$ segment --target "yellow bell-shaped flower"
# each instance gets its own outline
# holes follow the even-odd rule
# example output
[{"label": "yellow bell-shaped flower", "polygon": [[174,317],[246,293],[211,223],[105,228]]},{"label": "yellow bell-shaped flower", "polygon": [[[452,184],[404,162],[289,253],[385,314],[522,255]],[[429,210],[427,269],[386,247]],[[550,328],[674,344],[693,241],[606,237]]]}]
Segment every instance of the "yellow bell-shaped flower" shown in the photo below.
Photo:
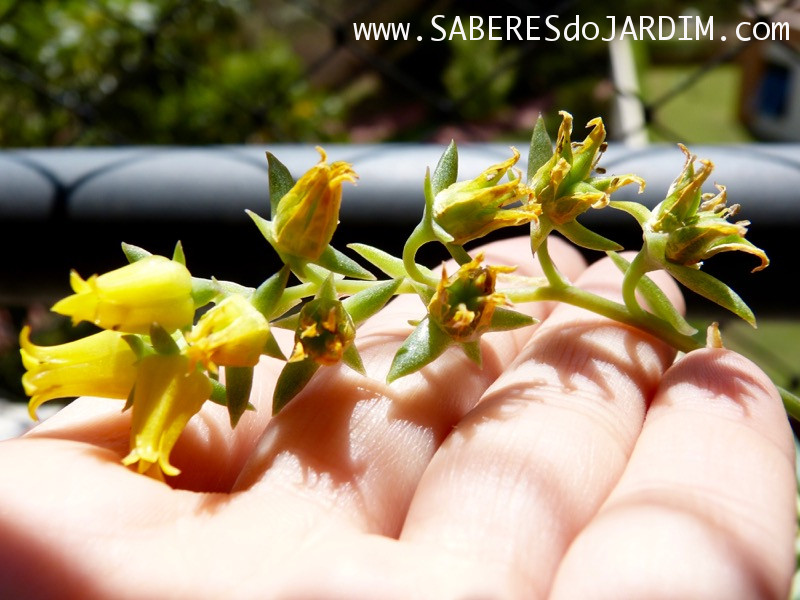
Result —
[{"label": "yellow bell-shaped flower", "polygon": [[182,354],[168,355],[155,355],[146,356],[141,360],[134,390],[130,441],[131,451],[122,461],[126,466],[138,463],[138,471],[161,479],[161,473],[172,476],[179,474],[180,470],[169,463],[170,452],[192,416],[198,412],[213,390],[209,378],[199,371],[191,368],[189,359]]},{"label": "yellow bell-shaped flower", "polygon": [[20,341],[22,361],[27,371],[22,378],[23,388],[30,397],[29,410],[32,419],[36,419],[36,410],[44,402],[58,398],[86,395],[120,399],[127,399],[136,379],[136,355],[119,332],[105,331],[65,344],[50,346],[37,346],[30,341],[30,329],[26,325],[21,332]]},{"label": "yellow bell-shaped flower", "polygon": [[341,161],[327,164],[326,152],[322,148],[316,147],[321,156],[321,161],[303,175],[278,203],[273,223],[276,245],[279,250],[288,254],[310,260],[317,260],[330,242],[338,224],[343,181],[355,182],[357,176],[349,163]]},{"label": "yellow bell-shaped flower", "polygon": [[256,365],[269,337],[269,324],[265,317],[245,298],[239,295],[233,295],[226,298],[203,315],[185,338],[189,344],[187,355],[195,362],[201,363],[207,368],[213,371],[219,366],[247,367]]},{"label": "yellow bell-shaped flower", "polygon": [[71,317],[74,323],[89,321],[105,329],[142,334],[148,334],[152,324],[157,323],[168,332],[191,325],[194,315],[194,303],[192,297],[192,281],[190,272],[181,264],[161,256],[149,256],[128,265],[101,275],[93,275],[87,280],[82,279],[74,270],[71,274],[70,283],[75,293],[57,302],[51,309],[55,312]]}]

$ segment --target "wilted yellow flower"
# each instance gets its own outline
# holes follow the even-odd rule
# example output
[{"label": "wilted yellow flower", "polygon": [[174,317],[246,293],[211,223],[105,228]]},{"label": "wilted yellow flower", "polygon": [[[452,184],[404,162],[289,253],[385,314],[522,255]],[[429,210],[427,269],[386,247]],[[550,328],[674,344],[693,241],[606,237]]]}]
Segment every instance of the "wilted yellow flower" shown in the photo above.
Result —
[{"label": "wilted yellow flower", "polygon": [[265,317],[245,298],[239,295],[233,295],[226,298],[203,315],[189,333],[185,334],[185,338],[188,343],[187,354],[194,363],[198,362],[215,372],[217,366],[232,366],[239,367],[254,366],[258,363],[259,357],[269,337],[269,325]]},{"label": "wilted yellow flower", "polygon": [[303,175],[278,203],[273,225],[277,248],[285,253],[311,260],[317,260],[330,242],[339,221],[342,187],[344,181],[355,182],[357,176],[349,163],[341,161],[328,165],[325,151],[321,147],[316,147],[321,156],[320,162]]},{"label": "wilted yellow flower", "polygon": [[355,324],[340,301],[323,298],[317,298],[305,304],[301,310],[299,317],[299,322],[295,335],[295,342],[294,351],[288,362],[294,362],[310,358],[321,365],[332,365],[337,363],[342,357],[346,349],[351,345],[355,338]]},{"label": "wilted yellow flower", "polygon": [[[520,153],[512,147],[513,156],[505,161],[491,166],[473,180],[455,183],[437,193],[433,202],[433,219],[445,231],[454,238],[454,243],[461,245],[469,241],[483,236],[499,228],[524,224],[536,219],[541,210],[540,205],[531,201],[532,191],[521,181],[521,173],[517,170],[508,182],[498,183],[519,159]],[[517,208],[503,208],[518,201],[523,203]]]},{"label": "wilted yellow flower", "polygon": [[497,273],[507,273],[513,271],[515,267],[501,266],[480,266],[484,255],[480,253],[471,261],[461,266],[453,276],[448,278],[446,271],[442,269],[442,276],[435,293],[428,306],[429,315],[455,342],[472,342],[489,329],[495,309],[499,305],[509,305],[504,294],[495,291]]},{"label": "wilted yellow flower", "polygon": [[162,473],[173,477],[181,471],[169,463],[169,454],[191,417],[198,412],[211,393],[212,384],[204,374],[190,367],[190,360],[184,355],[156,355],[146,356],[141,360],[134,390],[130,445],[132,449],[122,462],[126,465],[138,464],[138,471],[160,478]]},{"label": "wilted yellow flower", "polygon": [[670,262],[687,266],[698,266],[706,259],[720,252],[729,251],[742,251],[757,256],[762,263],[753,270],[758,271],[768,266],[769,260],[765,252],[745,239],[749,221],[729,222],[728,218],[738,213],[739,205],[726,206],[727,193],[725,186],[717,185],[718,194],[702,194],[701,189],[713,169],[713,162],[701,159],[699,168],[695,169],[696,156],[692,155],[685,146],[681,145],[681,149],[686,155],[686,162],[682,171],[669,190],[667,198],[652,211],[652,215],[646,226],[646,237],[651,236],[665,235],[664,256]]},{"label": "wilted yellow flower", "polygon": [[168,332],[191,325],[194,315],[194,303],[192,297],[192,281],[190,272],[181,264],[161,256],[149,256],[128,265],[101,275],[94,275],[85,281],[73,270],[71,274],[70,283],[74,293],[53,305],[52,311],[71,317],[74,323],[89,321],[105,329],[132,333],[147,334],[155,321]]},{"label": "wilted yellow flower", "polygon": [[27,371],[21,379],[26,393],[30,396],[29,411],[31,418],[36,419],[36,410],[43,403],[51,399],[85,395],[122,399],[127,398],[135,382],[137,357],[120,333],[105,331],[65,344],[50,346],[38,346],[29,341],[30,329],[26,325],[21,332],[20,339],[22,362]]},{"label": "wilted yellow flower", "polygon": [[609,176],[592,176],[605,146],[606,131],[602,119],[598,118],[593,119],[586,125],[592,129],[582,143],[573,143],[571,139],[573,118],[569,113],[561,110],[562,122],[559,128],[555,151],[550,160],[540,167],[530,182],[537,200],[542,206],[542,211],[553,225],[560,225],[570,222],[590,208],[603,208],[609,203],[611,193],[630,183],[637,183],[642,189],[645,181],[633,175]]}]

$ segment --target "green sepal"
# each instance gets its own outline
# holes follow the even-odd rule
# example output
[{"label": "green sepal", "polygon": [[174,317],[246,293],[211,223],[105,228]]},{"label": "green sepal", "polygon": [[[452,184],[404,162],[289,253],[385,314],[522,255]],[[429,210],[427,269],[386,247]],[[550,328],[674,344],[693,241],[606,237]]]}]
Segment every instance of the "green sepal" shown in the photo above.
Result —
[{"label": "green sepal", "polygon": [[218,405],[227,407],[227,396],[226,387],[216,379],[209,379],[212,385],[212,390],[208,400]]},{"label": "green sepal", "polygon": [[562,224],[556,227],[557,232],[558,231],[574,244],[584,248],[606,252],[624,250],[623,246],[596,233],[590,230],[574,220]]},{"label": "green sepal", "polygon": [[258,287],[253,294],[250,300],[253,306],[269,320],[273,316],[273,312],[279,302],[288,282],[290,271],[289,267],[284,265],[279,271],[271,276]]},{"label": "green sepal", "polygon": [[712,301],[737,315],[755,328],[756,320],[752,311],[735,291],[720,280],[700,270],[668,262],[664,266],[669,273],[682,284],[696,293]]},{"label": "green sepal", "polygon": [[530,184],[538,170],[552,158],[553,150],[552,142],[547,131],[543,117],[539,115],[532,134],[528,158],[527,179],[527,183]]},{"label": "green sepal", "polygon": [[242,415],[248,406],[252,386],[254,367],[225,367],[226,395],[227,405],[231,427],[235,428]]},{"label": "green sepal", "polygon": [[387,377],[387,383],[417,371],[436,359],[452,342],[451,338],[426,316],[412,332],[399,349],[395,355]]},{"label": "green sepal", "polygon": [[433,234],[434,237],[444,244],[452,243],[455,239],[436,222],[433,217],[433,204],[435,196],[431,179],[430,170],[428,169],[425,176],[424,183],[424,190],[425,206],[422,223],[420,224],[427,235]]},{"label": "green sepal", "polygon": [[287,360],[276,340],[272,332],[268,331],[267,339],[261,353],[268,356],[281,360]]},{"label": "green sepal", "polygon": [[456,182],[458,171],[458,151],[455,141],[452,140],[440,158],[434,171],[431,177],[431,190],[434,196],[451,185]]},{"label": "green sepal", "polygon": [[333,273],[329,273],[323,282],[315,296],[315,298],[328,300],[331,301],[338,301],[338,296],[335,285],[334,277]]},{"label": "green sepal", "polygon": [[[667,322],[677,331],[684,335],[691,336],[697,333],[697,329],[690,325],[670,301],[661,289],[648,276],[643,275],[637,284],[636,288],[644,297],[653,313]],[[631,263],[615,252],[608,252],[608,256],[622,273],[626,273]]]},{"label": "green sepal", "polygon": [[288,193],[295,184],[295,180],[291,175],[287,167],[282,163],[271,153],[267,151],[266,155],[268,163],[269,188],[270,204],[270,216],[274,219],[279,201]]},{"label": "green sepal", "polygon": [[608,205],[609,207],[626,212],[635,218],[641,227],[650,219],[651,215],[650,210],[640,203],[627,201],[610,201]]},{"label": "green sepal", "polygon": [[150,328],[150,341],[152,346],[158,354],[167,355],[176,355],[180,353],[180,350],[177,344],[170,334],[162,327],[157,323],[153,323]]},{"label": "green sepal", "polygon": [[126,334],[121,337],[129,346],[136,356],[138,361],[147,356],[153,353],[151,348],[145,343],[141,336],[134,334]]},{"label": "green sepal", "polygon": [[477,340],[469,342],[464,342],[460,344],[466,356],[481,369],[482,367],[482,355],[480,342]]},{"label": "green sepal", "polygon": [[[356,243],[352,243],[347,246],[366,260],[394,279],[402,278],[407,276],[402,259],[393,256],[382,250],[366,244]],[[417,264],[418,269],[427,277],[435,278],[436,276],[431,270],[424,266]]]},{"label": "green sepal", "polygon": [[355,325],[359,325],[382,309],[385,305],[394,295],[402,280],[396,279],[381,282],[356,293],[342,301],[344,308],[350,315]]},{"label": "green sepal", "polygon": [[138,262],[137,261],[152,255],[150,252],[138,246],[122,242],[121,246],[124,254],[129,262],[130,263]]},{"label": "green sepal", "polygon": [[196,277],[192,277],[192,298],[196,309],[205,306],[214,300],[219,295],[219,289],[217,283],[212,280]]},{"label": "green sepal", "polygon": [[135,392],[136,387],[134,383],[126,399],[126,401],[122,409],[123,413],[132,408],[134,402]]},{"label": "green sepal", "polygon": [[293,331],[296,330],[299,324],[299,312],[296,312],[291,315],[279,319],[269,324],[271,327],[275,327],[281,329]]},{"label": "green sepal", "polygon": [[507,331],[516,329],[535,324],[540,321],[530,316],[513,310],[497,307],[492,315],[489,331]]},{"label": "green sepal", "polygon": [[287,363],[282,370],[277,380],[273,396],[272,414],[275,415],[306,386],[316,372],[321,366],[310,358],[299,361]]},{"label": "green sepal", "polygon": [[183,247],[180,239],[176,244],[173,253],[172,260],[186,267],[186,259]]},{"label": "green sepal", "polygon": [[531,251],[534,255],[541,245],[547,238],[553,230],[553,226],[549,219],[545,215],[541,215],[538,219],[531,221],[530,226]]},{"label": "green sepal", "polygon": [[329,244],[323,251],[319,258],[314,263],[326,269],[355,279],[364,280],[376,280],[375,276],[356,262]]},{"label": "green sepal", "polygon": [[342,362],[357,372],[362,375],[366,375],[366,371],[362,360],[355,344],[350,344],[344,352],[342,356]]}]

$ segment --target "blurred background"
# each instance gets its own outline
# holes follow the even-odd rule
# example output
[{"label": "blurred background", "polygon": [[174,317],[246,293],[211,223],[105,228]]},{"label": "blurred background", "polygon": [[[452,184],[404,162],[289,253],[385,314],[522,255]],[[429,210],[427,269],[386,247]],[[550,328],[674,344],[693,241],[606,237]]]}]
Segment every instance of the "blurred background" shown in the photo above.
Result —
[{"label": "blurred background", "polygon": [[[784,386],[798,387],[796,306],[783,282],[795,272],[786,264],[799,213],[794,194],[800,181],[800,10],[798,2],[631,0],[624,2],[497,0],[392,0],[0,0],[0,397],[22,398],[17,338],[22,321],[35,323],[40,343],[56,343],[79,333],[47,313],[47,305],[66,290],[69,267],[87,275],[123,264],[118,242],[125,240],[164,254],[181,238],[193,271],[256,285],[272,267],[270,252],[236,204],[268,201],[265,185],[252,197],[251,181],[221,168],[231,179],[215,205],[192,206],[190,168],[181,176],[181,160],[210,160],[208,154],[185,155],[171,168],[169,148],[215,149],[231,163],[258,173],[257,186],[265,180],[264,150],[300,152],[307,168],[316,161],[313,145],[320,143],[368,158],[387,148],[411,150],[416,191],[425,167],[450,139],[488,153],[487,167],[512,143],[525,150],[535,118],[542,113],[554,133],[561,108],[574,114],[578,140],[584,123],[599,114],[608,122],[612,156],[622,165],[656,148],[671,148],[666,181],[676,176],[683,162],[674,143],[709,149],[716,163],[737,173],[753,189],[770,188],[782,203],[778,214],[759,206],[760,197],[734,199],[747,205],[752,241],[768,250],[774,266],[748,280],[746,260],[720,258],[718,267],[763,319],[757,339],[737,323],[723,329],[728,345],[744,348]],[[606,24],[608,16],[690,16],[714,22],[714,40],[630,40],[619,45],[596,41],[425,41],[436,34],[430,18],[446,14],[445,24],[466,15],[558,15],[562,26],[576,19]],[[379,244],[396,253],[419,215],[416,207],[391,213],[372,212],[348,225],[346,212],[336,246],[356,240]],[[352,23],[408,22],[413,33],[409,41],[355,40]],[[80,213],[71,203],[78,189],[103,177],[109,187],[97,191],[110,208]],[[740,41],[734,33],[737,22],[764,23],[759,32],[786,31],[789,39]],[[149,180],[149,212],[138,212],[119,197]],[[700,301],[692,306],[699,318],[719,315]],[[234,263],[219,249],[227,245],[248,258]],[[231,203],[237,207],[235,218],[218,217]],[[30,184],[20,170],[37,175]],[[785,174],[769,177],[778,164]]]}]

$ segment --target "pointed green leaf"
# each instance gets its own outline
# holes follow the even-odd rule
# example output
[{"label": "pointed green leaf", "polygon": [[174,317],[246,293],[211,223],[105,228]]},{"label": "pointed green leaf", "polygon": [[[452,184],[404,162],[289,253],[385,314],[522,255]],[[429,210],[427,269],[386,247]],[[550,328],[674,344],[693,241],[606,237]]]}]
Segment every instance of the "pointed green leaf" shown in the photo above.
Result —
[{"label": "pointed green leaf", "polygon": [[266,280],[256,289],[251,298],[251,302],[256,309],[260,312],[268,319],[273,318],[273,312],[286,288],[290,271],[289,267],[284,265],[279,271],[271,276]]},{"label": "pointed green leaf", "polygon": [[133,245],[129,244],[123,242],[121,245],[123,253],[124,253],[129,263],[133,263],[144,258],[153,255],[150,252],[138,246]]},{"label": "pointed green leaf", "polygon": [[553,147],[543,117],[539,115],[532,134],[528,158],[527,181],[530,184],[536,173],[553,156]]},{"label": "pointed green leaf", "polygon": [[227,406],[227,394],[225,386],[216,379],[210,379],[212,386],[212,390],[208,400],[216,404],[223,406]]},{"label": "pointed green leaf", "polygon": [[214,281],[202,278],[192,277],[192,296],[195,308],[199,308],[206,305],[214,300],[219,293],[219,289]]},{"label": "pointed green leaf", "polygon": [[246,208],[245,212],[253,221],[266,240],[275,248],[276,241],[272,229],[272,221],[265,219],[256,213]]},{"label": "pointed green leaf", "polygon": [[360,374],[366,375],[365,367],[355,345],[356,344],[350,344],[344,352],[342,356],[342,361],[348,366]]},{"label": "pointed green leaf", "polygon": [[289,192],[296,182],[291,175],[287,167],[281,163],[272,153],[267,152],[269,184],[270,208],[271,218],[274,218],[279,201]]},{"label": "pointed green leaf", "polygon": [[179,348],[175,341],[167,331],[157,323],[153,323],[150,328],[150,338],[151,344],[157,353],[165,355],[175,355],[180,353]]},{"label": "pointed green leaf", "polygon": [[[394,279],[400,279],[407,275],[402,259],[393,256],[377,248],[364,244],[354,243],[347,246],[372,264],[379,268],[380,270]],[[424,266],[417,264],[418,269],[427,277],[435,278],[436,276],[431,270]]]},{"label": "pointed green leaf", "polygon": [[277,380],[273,396],[273,405],[272,410],[274,415],[278,414],[283,407],[299,393],[300,393],[320,367],[320,365],[309,358],[298,362],[286,363]]},{"label": "pointed green leaf", "polygon": [[543,215],[537,220],[531,221],[530,226],[531,247],[531,251],[535,254],[541,245],[552,231],[553,227],[549,219]]},{"label": "pointed green leaf", "polygon": [[752,311],[741,298],[726,284],[714,277],[700,270],[668,262],[665,266],[666,270],[677,280],[691,290],[732,312],[754,327],[756,323],[755,317]]},{"label": "pointed green leaf", "polygon": [[292,331],[296,330],[299,323],[299,312],[295,312],[294,314],[282,318],[270,323],[270,327],[276,327],[280,329],[288,330]]},{"label": "pointed green leaf", "polygon": [[507,309],[498,306],[494,311],[491,321],[489,331],[507,331],[535,324],[539,321],[532,317],[516,311]]},{"label": "pointed green leaf", "polygon": [[134,383],[126,399],[125,405],[123,407],[122,412],[129,410],[133,406],[136,387]]},{"label": "pointed green leaf", "polygon": [[355,279],[366,280],[376,280],[375,276],[352,259],[334,248],[329,244],[315,263],[320,266],[326,269]]},{"label": "pointed green leaf", "polygon": [[184,250],[180,239],[176,244],[173,253],[172,260],[186,267],[186,260]]},{"label": "pointed green leaf", "polygon": [[368,318],[378,312],[393,296],[402,281],[397,279],[395,280],[389,280],[378,283],[347,298],[343,302],[344,307],[351,317],[355,325],[359,325]]},{"label": "pointed green leaf", "polygon": [[434,196],[444,189],[456,182],[458,171],[458,151],[455,141],[452,140],[440,158],[431,178],[431,190]]},{"label": "pointed green leaf", "polygon": [[[698,330],[690,325],[669,300],[662,290],[648,276],[643,275],[638,283],[637,288],[654,314],[668,322],[675,330],[684,335],[691,336]],[[615,252],[609,252],[608,256],[624,275],[631,263]]]},{"label": "pointed green leaf", "polygon": [[557,226],[554,228],[576,245],[587,249],[603,251],[619,251],[625,249],[621,245],[598,234],[590,230],[574,220]]},{"label": "pointed green leaf", "polygon": [[141,337],[141,336],[133,334],[126,334],[121,337],[129,346],[136,356],[139,361],[145,356],[153,352],[149,349]]},{"label": "pointed green leaf", "polygon": [[480,343],[478,340],[470,342],[465,342],[460,344],[466,356],[480,368],[482,368],[482,355]]},{"label": "pointed green leaf", "polygon": [[225,381],[227,404],[231,426],[234,429],[248,405],[252,385],[254,368],[252,367],[225,367]]},{"label": "pointed green leaf", "polygon": [[282,360],[287,360],[276,340],[272,332],[273,331],[269,331],[266,342],[262,350],[262,354],[275,358]]},{"label": "pointed green leaf", "polygon": [[401,377],[417,371],[440,356],[453,341],[443,331],[426,316],[407,338],[395,355],[387,377],[388,384]]},{"label": "pointed green leaf", "polygon": [[634,217],[640,225],[644,225],[649,220],[651,216],[650,210],[640,203],[627,201],[611,201],[608,205],[609,207],[626,212]]},{"label": "pointed green leaf", "polygon": [[338,296],[335,285],[334,277],[333,273],[329,273],[320,287],[315,297],[332,301],[338,301]]}]

